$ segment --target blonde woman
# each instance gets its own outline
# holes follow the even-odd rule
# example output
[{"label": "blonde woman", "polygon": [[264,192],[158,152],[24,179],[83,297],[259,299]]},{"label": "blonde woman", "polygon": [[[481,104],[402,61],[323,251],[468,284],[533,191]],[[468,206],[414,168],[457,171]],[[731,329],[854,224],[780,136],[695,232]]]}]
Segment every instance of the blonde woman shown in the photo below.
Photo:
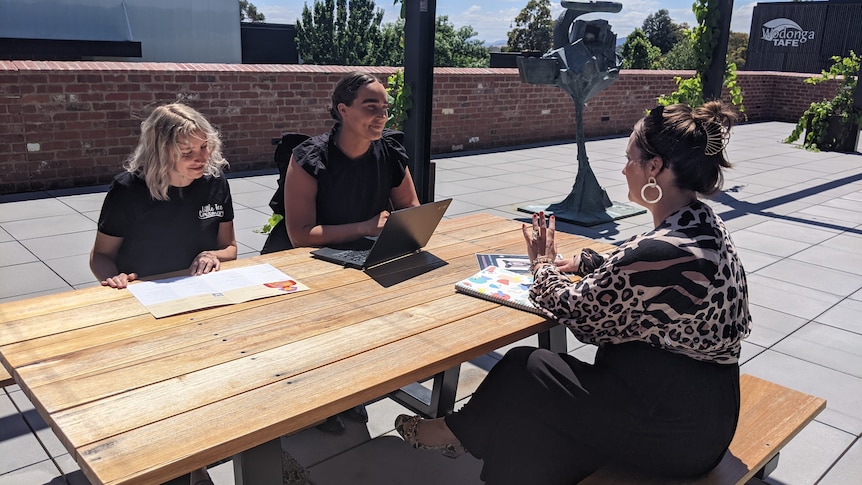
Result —
[{"label": "blonde woman", "polygon": [[187,269],[192,276],[219,270],[221,262],[236,259],[237,247],[233,223],[234,212],[228,183],[221,170],[228,162],[222,157],[220,135],[199,112],[182,104],[168,104],[156,108],[141,125],[141,136],[137,147],[124,166],[126,170],[115,178],[105,198],[99,219],[95,242],[90,258],[91,270],[102,285],[121,289],[139,277]]}]

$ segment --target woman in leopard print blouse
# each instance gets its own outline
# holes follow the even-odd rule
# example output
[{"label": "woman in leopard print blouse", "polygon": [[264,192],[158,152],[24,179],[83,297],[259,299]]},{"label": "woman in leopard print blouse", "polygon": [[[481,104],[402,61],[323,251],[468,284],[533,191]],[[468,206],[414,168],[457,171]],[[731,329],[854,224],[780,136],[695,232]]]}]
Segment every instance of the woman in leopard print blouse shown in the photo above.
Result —
[{"label": "woman in leopard print blouse", "polygon": [[[718,100],[695,109],[682,105],[655,108],[635,125],[627,149],[624,171],[632,201],[650,210],[655,229],[622,243],[613,253],[604,256],[588,250],[566,260],[556,260],[554,216],[546,223],[544,214],[533,215],[532,227],[522,227],[535,277],[530,298],[550,317],[569,327],[579,340],[598,346],[593,365],[569,355],[524,346],[510,350],[494,368],[460,412],[432,421],[400,416],[395,426],[413,447],[444,450],[450,457],[465,449],[484,462],[481,477],[488,484],[573,484],[604,465],[623,466],[660,477],[694,477],[707,473],[721,460],[735,432],[739,409],[739,358],[742,339],[749,334],[750,320],[745,272],[723,221],[696,195],[716,192],[723,182],[722,169],[731,167],[723,153],[735,115]],[[573,284],[566,271],[583,277]]]}]

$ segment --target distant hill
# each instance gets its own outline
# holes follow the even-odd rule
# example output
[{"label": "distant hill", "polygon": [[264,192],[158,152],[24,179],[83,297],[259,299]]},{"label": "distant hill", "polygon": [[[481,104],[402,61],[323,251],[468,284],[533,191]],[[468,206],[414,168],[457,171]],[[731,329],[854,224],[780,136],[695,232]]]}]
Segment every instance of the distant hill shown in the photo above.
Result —
[{"label": "distant hill", "polygon": [[508,42],[507,38],[502,40],[488,41],[483,41],[486,48],[487,47],[500,47],[507,46]]}]

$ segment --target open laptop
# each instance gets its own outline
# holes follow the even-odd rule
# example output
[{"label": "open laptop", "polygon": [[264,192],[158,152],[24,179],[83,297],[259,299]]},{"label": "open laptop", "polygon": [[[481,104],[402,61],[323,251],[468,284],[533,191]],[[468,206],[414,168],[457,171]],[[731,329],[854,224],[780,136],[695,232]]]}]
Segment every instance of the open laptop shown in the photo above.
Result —
[{"label": "open laptop", "polygon": [[310,252],[314,257],[353,268],[366,269],[418,251],[426,245],[451,202],[452,198],[424,204],[419,206],[393,211],[376,239],[367,238],[348,244],[336,247],[325,247]]}]

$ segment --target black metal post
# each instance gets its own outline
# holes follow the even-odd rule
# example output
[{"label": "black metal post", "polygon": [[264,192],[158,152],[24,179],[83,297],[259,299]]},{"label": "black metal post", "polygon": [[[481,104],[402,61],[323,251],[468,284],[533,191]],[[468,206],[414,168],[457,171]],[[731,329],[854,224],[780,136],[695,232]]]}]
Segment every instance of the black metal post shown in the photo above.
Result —
[{"label": "black metal post", "polygon": [[722,87],[724,75],[726,68],[726,57],[728,45],[733,4],[733,0],[718,0],[719,17],[718,26],[720,32],[719,37],[719,41],[715,47],[712,56],[712,62],[703,79],[703,96],[705,101],[721,98]]},{"label": "black metal post", "polygon": [[434,52],[434,47],[436,0],[405,0],[406,6],[405,31],[404,35],[405,49],[405,84],[411,87],[413,105],[404,123],[405,147],[410,158],[410,169],[420,203],[432,202],[434,196],[432,182],[430,155]]}]

